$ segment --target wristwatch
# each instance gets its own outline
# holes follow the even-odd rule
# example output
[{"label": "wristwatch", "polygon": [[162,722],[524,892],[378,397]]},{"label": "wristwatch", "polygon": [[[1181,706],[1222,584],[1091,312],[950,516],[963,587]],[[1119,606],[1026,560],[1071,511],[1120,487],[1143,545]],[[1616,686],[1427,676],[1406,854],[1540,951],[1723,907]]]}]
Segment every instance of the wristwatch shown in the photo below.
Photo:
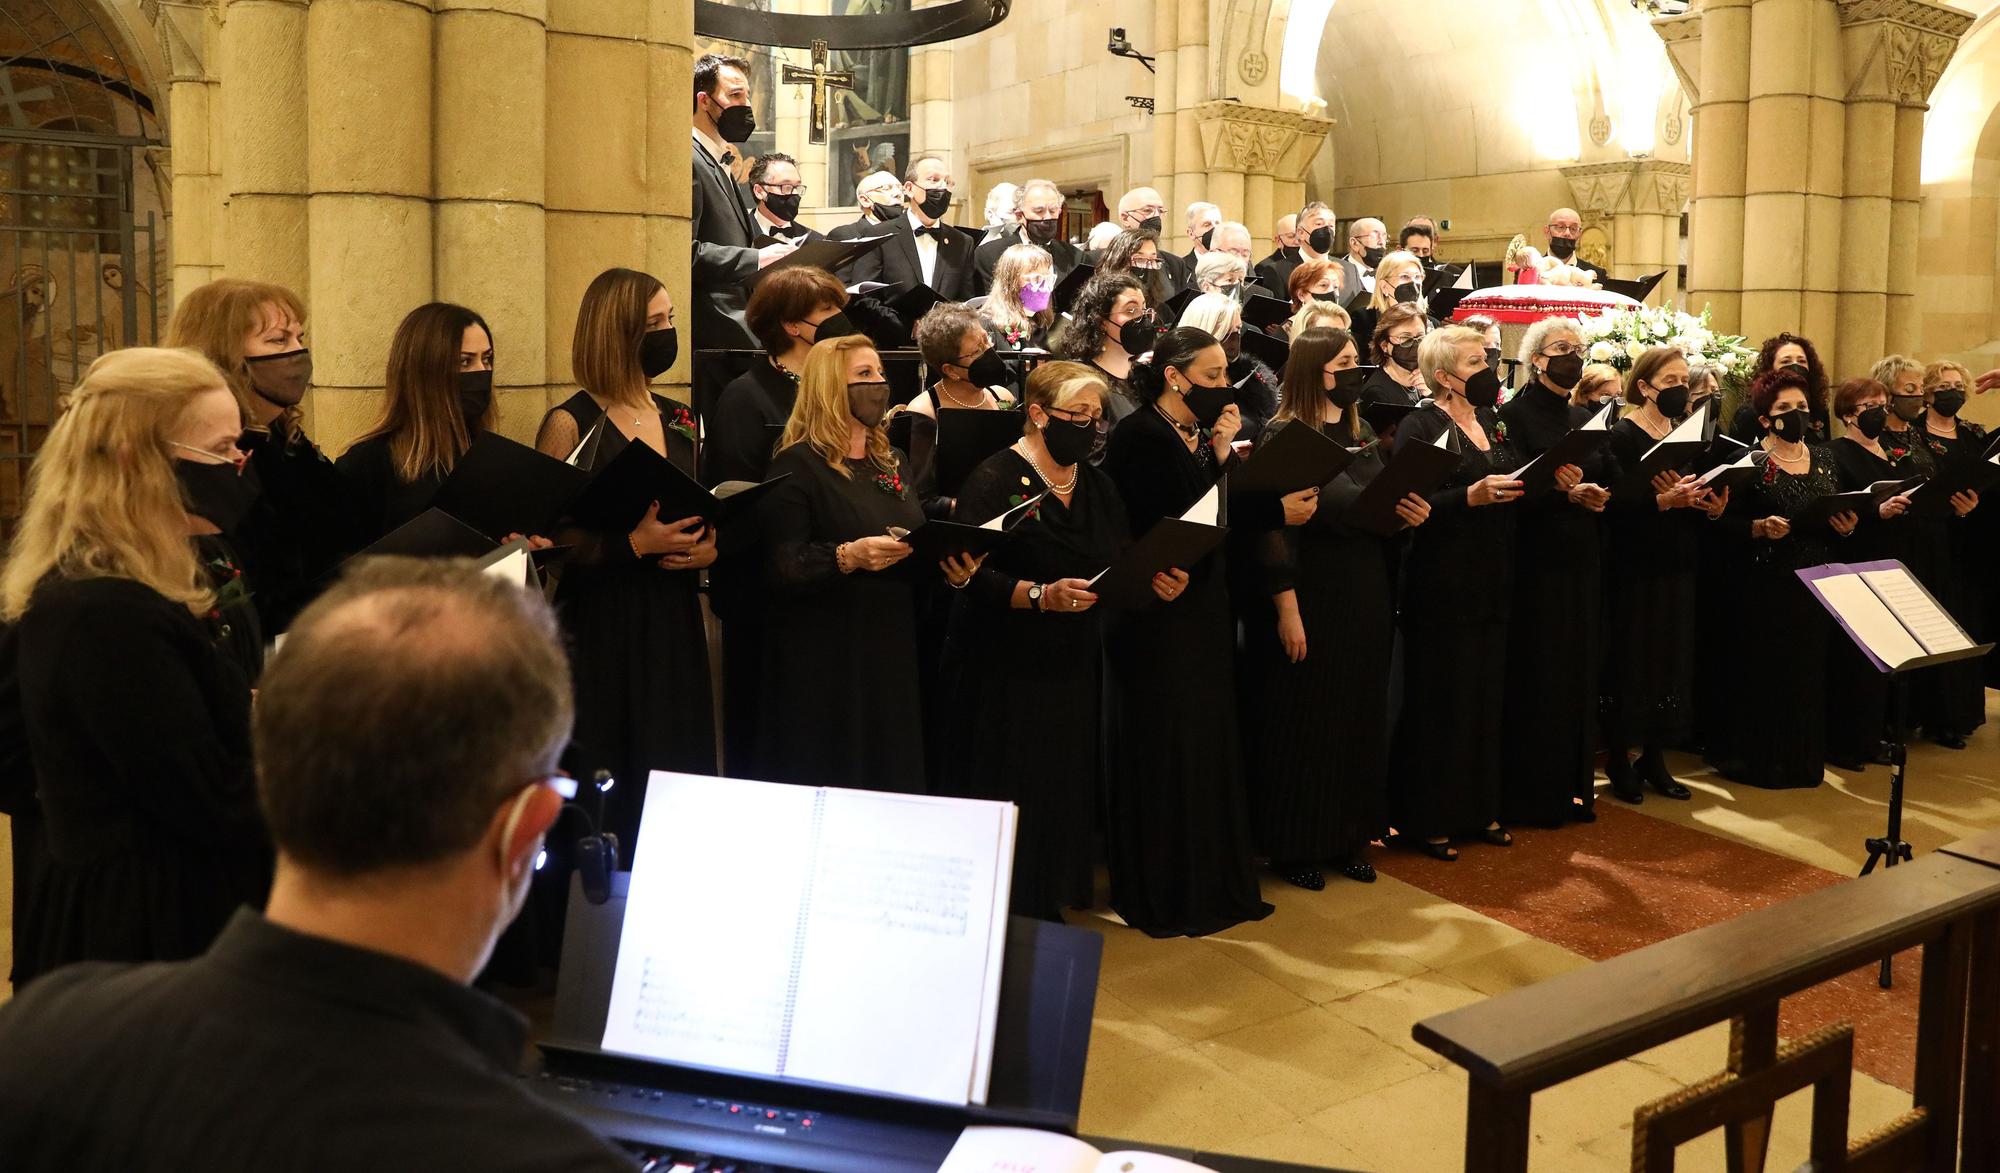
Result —
[{"label": "wristwatch", "polygon": [[1045,589],[1044,585],[1038,583],[1029,585],[1027,592],[1027,598],[1032,609],[1039,611],[1043,609],[1042,602]]}]

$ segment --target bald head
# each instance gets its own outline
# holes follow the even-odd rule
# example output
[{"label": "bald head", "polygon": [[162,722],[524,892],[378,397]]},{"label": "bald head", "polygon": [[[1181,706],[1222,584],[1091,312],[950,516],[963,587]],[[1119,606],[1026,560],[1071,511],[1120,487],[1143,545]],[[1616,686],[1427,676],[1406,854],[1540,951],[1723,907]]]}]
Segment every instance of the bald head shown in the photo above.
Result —
[{"label": "bald head", "polygon": [[1387,249],[1387,227],[1381,220],[1370,217],[1361,217],[1350,223],[1348,231],[1348,255],[1356,261],[1365,263],[1367,253],[1372,249]]},{"label": "bald head", "polygon": [[1545,228],[1545,234],[1548,241],[1548,252],[1559,259],[1567,261],[1573,258],[1582,227],[1580,215],[1572,208],[1559,208],[1550,213]]},{"label": "bald head", "polygon": [[1294,213],[1279,217],[1274,226],[1274,246],[1281,249],[1296,248],[1298,244],[1297,237],[1298,218]]},{"label": "bald head", "polygon": [[1121,227],[1126,229],[1151,228],[1157,231],[1160,226],[1157,222],[1164,216],[1165,206],[1158,190],[1148,187],[1141,187],[1130,190],[1119,198],[1117,209],[1117,219]]}]

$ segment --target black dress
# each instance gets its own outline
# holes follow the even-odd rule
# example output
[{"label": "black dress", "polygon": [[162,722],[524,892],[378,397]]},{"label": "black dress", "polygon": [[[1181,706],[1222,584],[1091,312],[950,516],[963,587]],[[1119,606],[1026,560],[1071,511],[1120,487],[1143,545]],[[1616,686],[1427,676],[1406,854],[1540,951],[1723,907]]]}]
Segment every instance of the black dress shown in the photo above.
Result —
[{"label": "black dress", "polygon": [[[943,794],[1014,802],[1019,807],[1011,906],[1019,914],[1055,920],[1063,907],[1088,906],[1092,892],[1092,836],[1102,788],[1102,682],[1101,609],[1069,614],[1011,607],[1015,584],[1093,577],[1113,560],[1128,538],[1124,503],[1107,473],[1082,463],[1068,507],[1050,494],[1012,531],[1011,541],[990,555],[970,585],[958,595],[951,619],[944,683],[946,732],[938,789]],[[1043,492],[1048,485],[1012,447],[986,460],[967,478],[958,499],[966,517],[992,517]]]},{"label": "black dress", "polygon": [[1398,430],[1396,446],[1430,442],[1449,428],[1464,458],[1442,487],[1430,494],[1431,517],[1413,532],[1402,566],[1399,631],[1403,681],[1391,750],[1391,822],[1401,834],[1429,838],[1478,834],[1501,815],[1503,710],[1498,692],[1505,675],[1513,576],[1515,508],[1507,505],[1470,506],[1467,487],[1489,475],[1511,471],[1521,464],[1496,434],[1497,419],[1492,409],[1477,409],[1492,448],[1482,453],[1435,403],[1412,411]]},{"label": "black dress", "polygon": [[[1245,623],[1246,702],[1244,727],[1255,844],[1275,862],[1305,865],[1353,859],[1387,828],[1388,701],[1394,629],[1393,548],[1396,541],[1345,526],[1345,512],[1384,465],[1379,445],[1369,447],[1338,477],[1323,487],[1314,516],[1302,526],[1266,531],[1258,545],[1263,603]],[[1278,638],[1272,598],[1288,590],[1295,592],[1307,645],[1306,659],[1293,664]],[[1352,437],[1336,425],[1320,425],[1342,443],[1368,445],[1375,438],[1359,420]],[[1268,439],[1287,427],[1313,425],[1278,419],[1265,430]]]},{"label": "black dress", "polygon": [[[1235,641],[1224,557],[1219,551],[1187,569],[1191,582],[1179,598],[1106,617],[1108,786],[1107,839],[1112,906],[1128,924],[1153,936],[1200,936],[1270,914],[1260,896],[1241,777],[1234,670]],[[1182,514],[1215,485],[1221,473],[1206,446],[1191,454],[1173,425],[1149,404],[1112,431],[1104,462],[1125,502],[1131,533],[1142,537],[1160,518]]]},{"label": "black dress", "polygon": [[16,906],[14,978],[17,985],[68,962],[176,960],[202,953],[240,905],[261,906],[268,890],[271,857],[255,795],[249,726],[251,685],[214,616],[203,619],[135,580],[107,577],[73,580],[50,577],[38,588],[26,613],[0,636],[0,693],[15,702],[0,717],[3,756],[32,770],[38,803],[31,856],[33,890]]},{"label": "black dress", "polygon": [[[655,558],[640,558],[633,552],[628,533],[569,532],[559,540],[574,547],[563,563],[554,603],[570,645],[576,704],[575,730],[566,764],[586,779],[598,769],[610,769],[617,783],[605,797],[601,828],[615,832],[623,846],[621,863],[628,867],[638,851],[637,833],[650,771],[714,774],[716,759],[710,667],[695,571],[663,569]],[[656,395],[669,459],[692,476],[694,470],[693,440],[673,423],[682,406]],[[551,411],[568,414],[581,436],[597,424],[604,411],[587,392],[579,392]]]},{"label": "black dress", "polygon": [[395,464],[390,435],[384,434],[357,440],[334,464],[345,480],[354,503],[363,547],[375,541],[427,511],[445,481],[445,475],[431,468],[412,481],[404,480]]},{"label": "black dress", "polygon": [[1235,439],[1254,443],[1261,437],[1268,422],[1276,412],[1279,400],[1279,377],[1269,366],[1254,356],[1242,354],[1227,363],[1227,380],[1239,389],[1235,400],[1243,423]]},{"label": "black dress", "polygon": [[[1826,701],[1826,760],[1852,769],[1872,760],[1888,728],[1889,678],[1874,667],[1842,629],[1829,624]],[[1919,519],[1902,516],[1885,520],[1873,509],[1860,511],[1857,530],[1844,544],[1841,556],[1848,561],[1899,560],[1914,568],[1911,551],[1919,538]],[[1900,471],[1913,465],[1906,455],[1900,464],[1861,447],[1849,436],[1842,436],[1829,446],[1834,456],[1841,492],[1859,491],[1876,482],[1916,475]]]},{"label": "black dress", "polygon": [[[758,725],[767,599],[764,568],[765,552],[755,511],[741,515],[718,534],[718,560],[709,570],[711,604],[722,629],[722,746],[724,771],[734,777],[758,777]],[[766,479],[773,448],[790,414],[797,391],[797,378],[765,359],[725,386],[708,424],[701,461],[701,480],[710,487],[726,481],[761,482]]]},{"label": "black dress", "polygon": [[898,473],[880,473],[869,460],[846,461],[844,477],[808,444],[800,443],[777,453],[768,475],[788,477],[759,503],[769,593],[760,722],[760,776],[775,781],[918,793],[926,791],[912,583],[937,570],[908,558],[886,571],[840,574],[835,557],[838,544],[884,533],[892,526],[915,530],[925,518],[902,471],[908,464],[897,452]]},{"label": "black dress", "polygon": [[[1972,513],[1961,519],[1954,514],[1928,523],[1943,534],[1932,552],[1935,560],[1930,577],[1918,576],[1939,602],[1976,640],[1990,639],[1988,603],[1979,586],[1978,567],[1992,552],[1982,548],[1986,528],[1974,519],[2000,505],[1986,499],[2000,496],[1990,488]],[[1927,736],[1967,735],[1985,723],[1985,665],[1976,659],[1937,666],[1918,675],[1928,678],[1913,700],[1913,720],[1922,725]],[[1977,459],[1989,438],[1978,424],[1959,418],[1955,438],[1932,434],[1918,426],[1918,434],[1937,468],[1956,467],[1962,461]]]},{"label": "black dress", "polygon": [[1114,375],[1092,360],[1087,364],[1105,380],[1108,390],[1103,399],[1103,410],[1108,429],[1114,430],[1118,424],[1141,407],[1137,394],[1132,390],[1128,380]]},{"label": "black dress", "polygon": [[[1608,532],[1603,578],[1606,634],[1600,683],[1604,743],[1613,753],[1636,748],[1668,748],[1683,742],[1693,730],[1693,703],[1698,641],[1698,566],[1703,553],[1703,527],[1710,524],[1704,512],[1690,508],[1660,511],[1652,485],[1628,481],[1657,440],[1629,417],[1613,424],[1609,450],[1615,467],[1613,495],[1606,512]],[[1731,598],[1726,604],[1734,612],[1740,602]]]},{"label": "black dress", "polygon": [[[1754,405],[1746,401],[1739,406],[1731,420],[1729,434],[1742,443],[1753,445],[1761,441],[1763,434]],[[1831,431],[1830,418],[1824,395],[1809,396],[1815,401],[1808,404],[1807,442],[1825,444]]]},{"label": "black dress", "polygon": [[1741,610],[1741,658],[1736,684],[1734,751],[1740,758],[1724,775],[1734,781],[1769,789],[1815,787],[1823,780],[1826,662],[1831,620],[1795,571],[1846,557],[1846,549],[1830,526],[1806,526],[1796,519],[1814,500],[1838,491],[1835,457],[1825,445],[1808,445],[1809,470],[1794,476],[1766,455],[1759,457],[1760,473],[1742,492],[1733,494],[1724,523],[1746,534],[1755,520],[1778,515],[1794,521],[1788,536],[1775,540],[1750,539]]},{"label": "black dress", "polygon": [[364,529],[346,480],[308,437],[290,428],[281,416],[269,429],[246,429],[240,442],[259,481],[262,492],[233,536],[244,558],[263,630],[274,635],[288,630],[296,614],[326,586],[345,559],[365,545]]},{"label": "black dress", "polygon": [[[1582,810],[1572,799],[1592,802],[1600,693],[1596,670],[1601,658],[1601,515],[1571,502],[1562,490],[1551,488],[1516,505],[1515,579],[1509,633],[1502,747],[1502,816],[1505,821],[1547,826],[1562,826]],[[1532,380],[1497,413],[1511,454],[1524,464],[1546,452],[1574,428],[1588,422],[1594,410],[1570,406],[1567,395]],[[1602,450],[1582,462],[1585,483],[1609,485],[1611,457]]]}]

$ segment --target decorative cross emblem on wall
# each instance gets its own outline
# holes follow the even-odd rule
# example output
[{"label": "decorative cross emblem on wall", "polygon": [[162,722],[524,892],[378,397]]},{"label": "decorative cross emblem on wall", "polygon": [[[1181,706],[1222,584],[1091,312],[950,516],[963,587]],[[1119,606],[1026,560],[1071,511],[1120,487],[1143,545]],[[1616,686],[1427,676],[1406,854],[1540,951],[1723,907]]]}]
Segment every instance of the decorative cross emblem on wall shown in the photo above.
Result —
[{"label": "decorative cross emblem on wall", "polygon": [[781,80],[783,84],[810,84],[812,88],[811,114],[809,120],[809,143],[815,145],[826,144],[830,121],[829,90],[854,89],[854,77],[851,71],[829,71],[825,68],[828,58],[828,43],[824,40],[814,40],[810,45],[812,68],[808,70],[789,64],[783,66]]},{"label": "decorative cross emblem on wall", "polygon": [[18,92],[13,88],[12,70],[0,69],[0,110],[4,108],[13,128],[28,128],[30,124],[25,107],[27,103],[51,99],[55,91],[45,86]]}]

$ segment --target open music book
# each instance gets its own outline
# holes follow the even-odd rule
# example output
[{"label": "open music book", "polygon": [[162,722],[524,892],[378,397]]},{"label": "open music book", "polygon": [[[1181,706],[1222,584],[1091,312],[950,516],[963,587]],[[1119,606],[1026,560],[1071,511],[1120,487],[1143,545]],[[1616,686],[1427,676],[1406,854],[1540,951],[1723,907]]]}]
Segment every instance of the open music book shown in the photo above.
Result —
[{"label": "open music book", "polygon": [[691,776],[655,771],[649,781],[639,832],[648,845],[633,869],[602,1047],[641,1058],[847,1087],[961,1105],[985,1102],[991,1069],[1017,812],[1011,804]]},{"label": "open music book", "polygon": [[1965,631],[1899,562],[1887,560],[1857,564],[1829,564],[1796,572],[1860,648],[1882,671],[1889,672],[1982,655],[1993,645],[1976,645]]},{"label": "open music book", "polygon": [[974,1126],[965,1129],[939,1169],[939,1173],[1213,1173],[1206,1167],[1164,1155],[1135,1151],[1104,1153],[1083,1141],[1057,1133],[1030,1129]]}]

